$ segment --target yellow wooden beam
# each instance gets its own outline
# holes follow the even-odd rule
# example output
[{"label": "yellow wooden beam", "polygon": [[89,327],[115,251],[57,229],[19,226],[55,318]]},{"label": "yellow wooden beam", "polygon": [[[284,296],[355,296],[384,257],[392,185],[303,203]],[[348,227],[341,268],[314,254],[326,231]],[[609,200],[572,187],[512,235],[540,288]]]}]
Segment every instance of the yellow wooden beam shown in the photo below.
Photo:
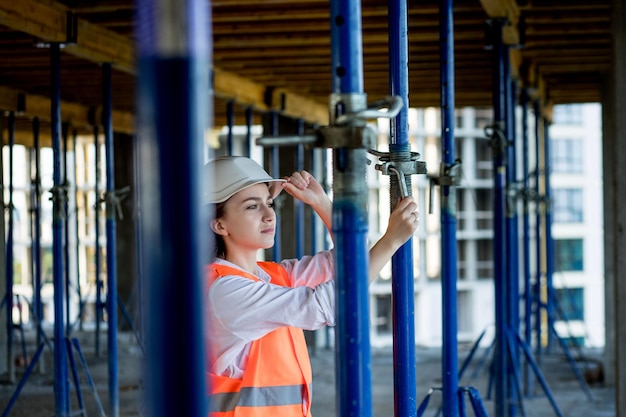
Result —
[{"label": "yellow wooden beam", "polygon": [[[49,0],[0,1],[0,24],[17,31],[29,34],[43,42],[67,42],[68,14],[71,10],[59,3]],[[80,58],[97,63],[111,63],[114,69],[134,75],[136,71],[135,46],[131,39],[81,19],[76,19],[76,42],[66,44],[64,51]],[[214,72],[214,91],[217,96],[234,99],[238,102],[263,111],[268,109],[265,99],[266,86],[215,67]],[[293,93],[282,91],[288,96],[289,105],[284,114],[295,117],[302,117],[311,122],[317,123],[328,118],[320,115],[327,113],[326,106],[319,104]],[[129,123],[127,115],[119,115],[122,122]]]},{"label": "yellow wooden beam", "polygon": [[519,45],[520,41],[518,26],[520,16],[520,12],[519,8],[514,0],[480,0],[481,4],[489,17],[494,18],[506,18],[508,22],[503,29],[503,40],[506,45]]}]

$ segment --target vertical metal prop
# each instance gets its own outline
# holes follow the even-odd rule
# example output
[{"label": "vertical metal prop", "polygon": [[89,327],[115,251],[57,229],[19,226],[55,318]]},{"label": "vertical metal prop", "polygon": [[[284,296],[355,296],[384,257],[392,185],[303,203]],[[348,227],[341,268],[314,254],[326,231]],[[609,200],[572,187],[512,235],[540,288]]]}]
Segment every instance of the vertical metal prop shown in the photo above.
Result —
[{"label": "vertical metal prop", "polygon": [[[413,250],[411,238],[392,256],[393,352],[394,364],[394,416],[415,416],[417,411],[414,311],[414,284],[412,254]],[[388,6],[390,61],[389,79],[390,83],[390,95],[401,97],[403,105],[397,116],[391,120],[390,151],[391,161],[409,161],[411,156],[408,129],[408,29],[406,0],[391,0]],[[395,208],[401,195],[398,176],[390,175],[391,192],[390,201],[392,210]],[[405,175],[407,190],[411,195],[411,175]]]},{"label": "vertical metal prop", "polygon": [[[541,363],[542,347],[542,310],[541,306],[542,272],[542,214],[539,202],[536,206],[535,238],[536,242],[536,276],[533,294],[535,305],[535,321],[534,326],[535,330],[536,350],[536,359],[539,364]],[[535,100],[534,105],[535,127],[534,125],[535,147],[536,158],[535,165],[535,190],[537,197],[541,194],[540,180],[541,176],[540,155],[541,136],[540,132],[541,120],[540,104],[538,100]]]},{"label": "vertical metal prop", "polygon": [[[13,281],[14,274],[13,267],[13,240],[14,218],[13,214],[14,210],[13,203],[14,177],[14,160],[13,155],[15,136],[15,113],[10,111],[8,121],[8,136],[9,158],[9,185],[8,189],[9,193],[8,206],[8,220],[7,227],[5,269],[6,267],[6,294],[5,299],[7,311],[7,321],[6,325],[7,337],[7,359],[8,381],[12,383],[15,379],[15,365],[13,361]],[[3,215],[2,221],[4,221],[4,212]]]},{"label": "vertical metal prop", "polygon": [[[506,220],[506,251],[507,287],[505,304],[507,308],[507,330],[519,335],[519,219],[517,209],[517,199],[516,190],[517,182],[516,145],[515,112],[517,102],[516,97],[517,91],[511,78],[510,61],[507,47],[504,57],[505,66],[504,79],[506,91],[505,101],[506,114],[505,135],[507,139],[506,176],[506,188],[507,192],[505,208]],[[508,371],[507,376],[510,401],[509,402],[509,417],[516,416],[518,402],[516,386],[519,373],[519,350],[517,342],[509,345]]]},{"label": "vertical metal prop", "polygon": [[[280,162],[279,146],[274,146],[271,148],[270,171],[270,175],[275,178],[280,178],[279,164]],[[275,229],[275,243],[272,250],[273,261],[278,262],[282,259],[281,250],[282,244],[280,222],[276,222]],[[270,111],[269,116],[269,135],[274,136],[278,136],[279,130],[278,113],[275,111]],[[276,205],[275,207],[277,218],[280,218],[280,206]]]},{"label": "vertical metal prop", "polygon": [[208,261],[208,209],[203,203],[203,193],[209,184],[205,184],[203,166],[204,135],[213,109],[208,105],[213,93],[209,84],[211,61],[210,33],[211,23],[210,15],[211,3],[204,0],[190,0],[182,3],[177,0],[137,0],[138,78],[138,135],[142,216],[143,270],[148,280],[145,284],[147,295],[146,317],[147,339],[145,375],[147,400],[147,415],[158,417],[175,416],[206,417],[208,409],[206,405],[204,318],[202,306],[204,291],[204,266]]},{"label": "vertical metal prop", "polygon": [[[529,98],[527,88],[523,88],[521,92],[521,104],[522,114],[521,119],[522,123],[521,127],[522,139],[522,167],[523,185],[523,240],[524,302],[524,341],[528,346],[532,346],[532,313],[533,289],[531,285],[530,226],[530,192],[529,169],[529,143],[528,110]],[[529,396],[532,391],[532,381],[528,362],[526,360],[523,374],[524,382],[524,393]]]},{"label": "vertical metal prop", "polygon": [[65,305],[66,335],[68,336],[71,331],[70,296],[71,283],[70,276],[69,245],[69,191],[68,168],[68,144],[69,126],[67,122],[62,122],[62,150],[63,154],[62,161],[62,180],[67,197],[64,202],[64,211],[66,214],[63,231],[64,239],[63,253],[64,259],[64,278],[66,299],[65,300]]},{"label": "vertical metal prop", "polygon": [[[340,262],[336,262],[337,300],[337,324],[335,329],[336,341],[336,386],[338,391],[337,415],[344,417],[368,417],[372,415],[371,380],[371,358],[369,334],[368,259],[367,234],[368,228],[366,170],[367,154],[365,149],[352,149],[340,148],[333,151],[333,190],[334,196],[332,226],[335,242],[335,256]],[[350,97],[363,96],[363,78],[361,13],[360,0],[332,0],[330,4],[331,24],[332,92]],[[331,109],[337,117],[344,111],[356,111],[365,108],[365,103],[350,103],[351,109],[341,108]]]},{"label": "vertical metal prop", "polygon": [[[443,184],[440,188],[441,196],[441,239],[443,260],[442,265],[443,344],[442,351],[442,409],[444,417],[457,417],[459,413],[459,395],[457,320],[457,287],[456,188]],[[440,4],[440,50],[441,88],[442,169],[441,175],[450,172],[455,162],[455,142],[454,131],[455,121],[454,112],[455,108],[454,45],[453,0],[443,0]]]},{"label": "vertical metal prop", "polygon": [[60,45],[53,42],[50,46],[51,70],[51,135],[53,155],[53,275],[54,301],[54,374],[55,412],[57,417],[66,417],[69,412],[69,386],[65,340],[63,309],[64,303],[63,270],[63,233],[65,218],[61,176],[61,122],[60,99]]},{"label": "vertical metal prop", "polygon": [[119,417],[119,409],[118,353],[117,338],[117,270],[116,243],[116,210],[114,194],[115,190],[114,163],[113,133],[112,118],[112,90],[111,63],[103,63],[102,68],[102,94],[103,102],[102,123],[105,140],[106,172],[106,224],[107,246],[107,298],[106,302],[108,318],[108,334],[107,343],[109,387],[109,411],[112,417]]},{"label": "vertical metal prop", "polygon": [[234,131],[233,133],[234,125],[234,104],[233,100],[229,100],[227,104],[227,129],[228,127],[227,136],[227,155],[233,155],[234,141]]},{"label": "vertical metal prop", "polygon": [[246,140],[244,149],[245,151],[245,156],[250,157],[251,155],[252,134],[253,112],[253,108],[250,106],[245,109],[246,131]]},{"label": "vertical metal prop", "polygon": [[[301,201],[294,199],[296,207],[296,257],[300,258],[304,256],[305,220],[305,209],[304,205]],[[296,151],[296,170],[300,171],[304,169],[304,148],[303,144],[298,144]],[[301,119],[297,119],[297,135],[304,135],[304,121]]]},{"label": "vertical metal prop", "polygon": [[554,334],[550,330],[555,328],[554,325],[555,321],[554,314],[554,300],[555,300],[553,280],[554,264],[554,253],[555,255],[554,241],[552,235],[552,211],[553,205],[551,200],[550,165],[550,151],[549,128],[550,121],[543,119],[544,161],[545,213],[545,230],[546,264],[546,298],[547,334],[548,340],[547,349],[550,350],[554,343]]},{"label": "vertical metal prop", "polygon": [[[40,123],[38,117],[34,117],[32,122],[33,134],[33,143],[34,161],[35,167],[32,192],[33,190],[34,195],[32,199],[33,203],[33,268],[33,310],[36,317],[37,325],[37,346],[42,344],[44,337],[41,322],[43,318],[43,307],[41,299],[41,288],[42,284],[41,279],[42,275],[41,244],[41,191],[40,160]],[[40,370],[43,370],[44,359],[40,360]]]},{"label": "vertical metal prop", "polygon": [[508,50],[503,43],[503,27],[506,21],[502,19],[494,19],[490,21],[491,25],[493,64],[492,72],[493,90],[494,130],[494,134],[493,153],[493,174],[494,182],[493,209],[494,213],[493,226],[494,232],[493,247],[495,302],[495,346],[494,361],[495,411],[496,417],[505,417],[508,395],[507,362],[507,310],[506,306],[507,292],[506,278],[507,280],[505,233],[505,206],[506,192],[505,188],[506,170],[506,151],[502,142],[505,129],[506,117],[505,107],[506,103],[505,69],[504,60]]},{"label": "vertical metal prop", "polygon": [[95,196],[94,215],[95,233],[94,248],[95,252],[96,296],[95,304],[96,314],[95,345],[95,351],[96,357],[100,357],[100,328],[103,316],[102,311],[102,292],[101,269],[100,230],[100,206],[101,208],[99,185],[100,185],[101,163],[99,136],[99,129],[98,125],[94,125],[95,178],[94,189]]},{"label": "vertical metal prop", "polygon": [[78,198],[79,196],[77,182],[78,175],[77,152],[77,138],[78,136],[75,128],[72,135],[72,143],[74,159],[73,158],[74,172],[74,193],[75,211],[74,215],[75,223],[75,253],[76,259],[75,266],[76,286],[79,303],[78,319],[79,321],[79,329],[83,331],[83,320],[84,302],[82,298],[82,293],[80,275],[80,234],[79,219]]}]

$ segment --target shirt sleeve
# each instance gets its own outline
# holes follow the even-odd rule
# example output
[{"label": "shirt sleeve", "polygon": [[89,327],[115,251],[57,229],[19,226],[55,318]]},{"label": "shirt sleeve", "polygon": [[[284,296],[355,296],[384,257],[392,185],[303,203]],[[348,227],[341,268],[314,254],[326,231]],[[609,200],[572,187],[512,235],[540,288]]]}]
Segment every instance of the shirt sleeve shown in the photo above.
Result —
[{"label": "shirt sleeve", "polygon": [[326,281],[312,288],[308,286],[300,286],[293,288],[280,286],[260,281],[256,281],[236,276],[227,276],[219,279],[212,285],[209,291],[209,307],[212,311],[212,318],[220,323],[213,323],[244,341],[253,341],[278,328],[286,326],[291,326],[308,330],[315,330],[326,325],[335,326],[334,314],[335,284],[334,280]]},{"label": "shirt sleeve", "polygon": [[313,288],[320,284],[330,281],[334,279],[334,250],[329,251],[323,251],[311,256],[305,256],[299,259],[282,260],[281,264],[287,271],[292,283],[293,287],[305,286]]}]

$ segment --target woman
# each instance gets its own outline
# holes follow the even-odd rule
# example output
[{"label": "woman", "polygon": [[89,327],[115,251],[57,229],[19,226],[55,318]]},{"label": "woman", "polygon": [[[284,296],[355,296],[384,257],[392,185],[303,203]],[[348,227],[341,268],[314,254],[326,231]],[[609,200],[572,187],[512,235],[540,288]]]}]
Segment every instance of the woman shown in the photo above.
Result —
[{"label": "woman", "polygon": [[[276,219],[272,201],[282,190],[311,207],[331,232],[332,203],[319,183],[307,171],[299,171],[283,179],[273,179],[253,160],[243,157],[223,157],[210,161],[206,168],[215,182],[215,189],[208,197],[208,202],[215,205],[215,215],[210,224],[216,239],[215,261],[207,267],[207,343],[209,347],[207,381],[209,388],[210,416],[309,416],[311,401],[311,368],[302,329],[312,330],[335,325],[335,288],[333,251],[325,251],[298,259],[283,260],[279,263],[257,261],[259,250],[271,248],[274,243]],[[390,218],[387,230],[380,240],[371,248],[369,278],[371,282],[397,249],[409,239],[418,227],[417,205],[410,196],[400,201]]]}]

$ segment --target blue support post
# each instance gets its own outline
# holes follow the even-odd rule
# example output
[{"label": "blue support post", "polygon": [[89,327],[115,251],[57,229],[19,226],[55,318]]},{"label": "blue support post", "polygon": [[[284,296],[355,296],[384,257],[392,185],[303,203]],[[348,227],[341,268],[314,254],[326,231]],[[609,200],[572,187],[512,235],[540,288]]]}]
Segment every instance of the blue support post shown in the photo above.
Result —
[{"label": "blue support post", "polygon": [[[411,238],[392,256],[392,299],[394,382],[394,406],[395,416],[415,416],[417,407],[417,391],[415,349],[414,304],[414,281],[412,256],[413,248]],[[401,97],[403,105],[397,116],[391,119],[390,140],[390,158],[392,162],[410,160],[410,146],[408,134],[408,29],[406,0],[392,0],[388,3],[389,41],[389,69],[390,95]],[[391,175],[390,200],[392,212],[394,210],[401,195],[398,176]],[[407,190],[411,195],[411,175],[405,175]]]},{"label": "blue support post", "polygon": [[[336,263],[337,292],[336,359],[337,416],[371,417],[372,413],[371,378],[371,358],[369,334],[368,266],[369,262],[367,235],[368,230],[366,168],[367,155],[365,149],[353,149],[339,148],[334,150],[333,164],[334,194],[332,225],[335,242],[335,256],[342,261]],[[345,112],[357,111],[366,108],[363,87],[361,13],[360,0],[330,0],[331,36],[332,92],[346,98],[332,109],[331,120]]]},{"label": "blue support post", "polygon": [[51,90],[50,94],[51,102],[51,135],[53,155],[53,275],[54,301],[54,373],[55,413],[56,417],[64,417],[68,415],[70,409],[69,396],[69,386],[66,351],[64,339],[65,335],[63,311],[64,302],[63,269],[63,232],[65,220],[64,205],[65,195],[61,178],[61,123],[60,100],[60,45],[53,42],[50,46]]},{"label": "blue support post", "polygon": [[[296,207],[296,257],[300,258],[304,256],[305,220],[304,204],[300,200],[294,199]],[[298,144],[296,150],[296,170],[300,171],[304,169],[304,144]],[[302,136],[304,133],[304,121],[301,119],[297,119],[297,135]]]},{"label": "blue support post", "polygon": [[[441,195],[441,215],[442,275],[443,342],[442,351],[442,407],[444,417],[457,417],[459,413],[459,400],[463,398],[459,393],[457,321],[457,255],[456,222],[456,190],[448,184],[442,184],[440,189]],[[454,131],[455,121],[454,112],[455,108],[454,49],[453,0],[442,0],[440,4],[440,55],[441,99],[442,175],[450,174],[455,162],[455,142]]]},{"label": "blue support post", "polygon": [[107,259],[107,296],[106,303],[108,318],[108,335],[107,342],[109,389],[109,412],[112,417],[119,417],[119,389],[118,366],[117,325],[117,267],[116,244],[116,209],[114,196],[115,192],[114,161],[112,114],[112,94],[111,63],[102,63],[102,94],[103,102],[102,123],[105,140],[106,166],[106,213]]},{"label": "blue support post", "polygon": [[492,70],[493,88],[494,134],[493,153],[493,177],[494,181],[493,208],[494,213],[493,226],[494,233],[493,246],[495,302],[495,351],[494,358],[495,412],[497,417],[505,416],[507,403],[509,398],[507,378],[507,340],[506,336],[507,326],[507,291],[506,236],[505,208],[506,194],[505,184],[506,176],[506,142],[505,131],[506,115],[505,56],[508,52],[508,48],[504,45],[502,36],[505,20],[501,19],[491,19],[493,66]]},{"label": "blue support post", "polygon": [[83,320],[84,302],[82,298],[82,293],[80,277],[80,233],[79,220],[78,201],[77,172],[78,168],[77,163],[77,138],[78,136],[75,128],[73,131],[73,139],[72,143],[74,159],[74,194],[75,210],[74,214],[75,224],[75,240],[76,238],[75,251],[76,260],[75,264],[76,284],[76,288],[79,301],[79,309],[78,313],[79,329],[83,331]]},{"label": "blue support post", "polygon": [[[273,248],[272,246],[273,261],[278,262],[282,259],[281,250],[282,244],[280,222],[276,222],[275,231],[275,242]],[[270,170],[270,175],[275,178],[280,178],[279,163],[280,165],[279,154],[279,147],[274,145],[271,149]],[[278,136],[279,132],[278,113],[275,111],[269,111],[269,134],[272,136]],[[280,207],[278,204],[275,208],[277,214],[277,218],[279,218],[280,211]]]},{"label": "blue support post", "polygon": [[[14,218],[13,214],[14,210],[13,203],[14,179],[14,159],[13,154],[15,138],[15,112],[9,112],[8,123],[9,170],[9,183],[8,216],[6,246],[6,255],[5,259],[6,283],[5,301],[7,310],[6,320],[7,342],[7,359],[8,381],[13,383],[15,379],[15,366],[13,360],[13,319],[12,315],[13,311],[13,281],[14,277],[13,264],[13,240]],[[2,221],[4,221],[4,212],[3,215]]]},{"label": "blue support post", "polygon": [[[521,92],[521,104],[522,114],[521,118],[522,148],[523,203],[523,244],[524,298],[524,341],[528,346],[532,346],[532,311],[533,291],[531,280],[530,233],[529,193],[530,189],[529,174],[529,138],[528,115],[528,91],[525,87]],[[532,382],[529,365],[526,360],[523,377],[524,393],[529,396],[532,391]]]},{"label": "blue support post", "polygon": [[95,281],[96,287],[95,314],[96,318],[95,335],[95,351],[96,357],[100,357],[100,328],[103,316],[102,311],[102,299],[101,262],[100,237],[100,193],[99,189],[101,169],[100,165],[101,161],[100,152],[99,133],[99,129],[98,125],[94,125],[95,178],[94,189],[95,198],[94,213],[94,223],[95,227],[94,231],[95,237],[94,241],[95,261]]},{"label": "blue support post", "polygon": [[71,291],[70,269],[69,254],[69,197],[68,162],[68,144],[69,126],[67,122],[63,122],[62,125],[62,150],[63,154],[62,163],[62,180],[65,190],[67,198],[64,201],[64,210],[66,214],[66,220],[64,223],[63,233],[64,239],[63,251],[64,261],[64,274],[65,292],[66,296],[65,303],[66,336],[68,336],[71,331],[70,297]]},{"label": "blue support post", "polygon": [[226,117],[227,115],[227,155],[233,155],[234,149],[234,131],[233,133],[234,125],[234,103],[232,99],[227,102]]},{"label": "blue support post", "polygon": [[245,108],[246,131],[246,135],[245,152],[245,156],[250,157],[251,155],[252,134],[253,114],[253,107],[249,106]]},{"label": "blue support post", "polygon": [[[507,328],[515,334],[519,333],[519,229],[519,218],[517,210],[517,167],[515,117],[516,101],[516,89],[514,83],[511,79],[510,61],[507,47],[504,57],[505,67],[505,103],[506,113],[505,136],[508,142],[506,161],[506,185],[507,195],[505,208],[506,220],[506,267],[507,271],[506,296],[505,304],[507,308]],[[516,344],[508,346],[508,352],[511,352],[508,362],[508,390],[510,399],[509,404],[509,417],[516,416],[518,400],[516,386],[516,379],[519,374],[519,350]]]},{"label": "blue support post", "polygon": [[544,175],[545,197],[545,236],[546,258],[546,289],[547,295],[546,299],[547,331],[548,342],[547,346],[548,352],[553,347],[555,334],[548,329],[554,329],[555,318],[554,317],[554,301],[555,299],[553,281],[553,275],[555,268],[554,253],[555,255],[554,241],[552,235],[552,209],[553,205],[551,200],[550,165],[550,154],[549,121],[543,118],[544,162]]},{"label": "blue support post", "polygon": [[32,122],[33,134],[33,142],[34,162],[35,166],[32,192],[35,194],[32,199],[33,205],[33,239],[32,244],[33,248],[32,252],[33,264],[33,310],[37,324],[37,346],[41,345],[44,337],[41,322],[43,315],[43,307],[41,299],[41,288],[42,284],[41,279],[42,275],[41,246],[41,188],[40,165],[40,134],[40,125],[38,117],[34,117]]},{"label": "blue support post", "polygon": [[[540,205],[538,202],[536,205],[535,240],[536,258],[536,275],[533,296],[535,303],[535,320],[534,324],[535,328],[536,350],[536,357],[537,363],[541,364],[542,344],[542,312],[543,310],[541,300],[542,276],[542,215]],[[535,165],[535,194],[539,197],[541,192],[540,181],[541,176],[540,157],[539,159],[541,140],[540,130],[541,120],[540,103],[535,99],[534,106],[535,126],[534,124],[535,147],[536,158]]]},{"label": "blue support post", "polygon": [[210,34],[211,22],[210,15],[211,3],[204,0],[191,0],[182,3],[177,0],[162,0],[157,10],[152,0],[137,0],[138,78],[138,136],[141,166],[141,206],[145,208],[142,213],[143,270],[147,278],[147,338],[145,375],[147,406],[146,414],[155,417],[177,416],[206,417],[208,413],[206,397],[204,319],[203,309],[204,291],[204,267],[209,261],[208,209],[203,203],[203,195],[206,191],[203,167],[204,134],[212,111],[212,90],[209,84],[211,63]]}]

